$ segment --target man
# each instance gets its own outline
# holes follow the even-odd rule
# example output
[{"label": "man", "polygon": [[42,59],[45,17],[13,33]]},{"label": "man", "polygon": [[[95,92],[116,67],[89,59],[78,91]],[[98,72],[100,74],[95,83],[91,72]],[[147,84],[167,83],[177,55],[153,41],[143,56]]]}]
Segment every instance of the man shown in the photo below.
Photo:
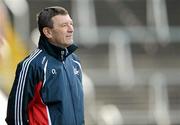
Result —
[{"label": "man", "polygon": [[38,25],[41,36],[40,36],[38,48],[27,57],[23,61],[18,64],[16,72],[16,76],[14,82],[11,92],[9,96],[6,122],[10,125],[76,125],[84,125],[84,119],[83,96],[81,66],[77,56],[73,53],[77,48],[73,43],[73,22],[68,13],[64,8],[60,7],[49,7],[44,9],[39,13],[38,18]]}]

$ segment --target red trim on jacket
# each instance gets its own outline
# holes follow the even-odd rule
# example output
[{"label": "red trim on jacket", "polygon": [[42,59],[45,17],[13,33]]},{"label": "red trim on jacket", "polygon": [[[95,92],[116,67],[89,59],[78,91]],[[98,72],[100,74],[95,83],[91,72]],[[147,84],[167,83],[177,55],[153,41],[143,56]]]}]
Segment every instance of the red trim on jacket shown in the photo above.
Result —
[{"label": "red trim on jacket", "polygon": [[37,84],[36,85],[34,91],[34,96],[33,98],[28,105],[28,109],[27,112],[28,110],[29,125],[48,125],[48,116],[46,106],[42,101],[40,94],[40,90],[42,86],[42,81],[41,81]]}]

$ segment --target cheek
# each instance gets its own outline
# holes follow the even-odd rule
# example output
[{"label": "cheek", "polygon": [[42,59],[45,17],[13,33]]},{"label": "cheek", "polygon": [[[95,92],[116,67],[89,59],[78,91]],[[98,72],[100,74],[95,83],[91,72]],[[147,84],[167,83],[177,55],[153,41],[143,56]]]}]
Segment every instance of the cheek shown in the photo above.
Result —
[{"label": "cheek", "polygon": [[66,36],[66,32],[61,30],[58,32],[58,36],[61,37],[65,37]]},{"label": "cheek", "polygon": [[54,36],[56,37],[56,39],[62,40],[61,41],[66,39],[66,31],[61,29],[62,30],[58,29],[60,30],[56,30],[56,32],[54,32]]},{"label": "cheek", "polygon": [[58,31],[54,34],[57,38],[61,38],[61,39],[65,36],[63,32],[59,31]]}]

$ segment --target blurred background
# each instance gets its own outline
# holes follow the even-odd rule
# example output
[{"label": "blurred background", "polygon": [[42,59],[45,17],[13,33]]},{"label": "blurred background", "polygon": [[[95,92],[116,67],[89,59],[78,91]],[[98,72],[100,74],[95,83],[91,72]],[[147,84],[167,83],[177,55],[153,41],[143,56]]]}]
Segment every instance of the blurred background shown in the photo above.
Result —
[{"label": "blurred background", "polygon": [[179,55],[180,51],[180,0],[0,0],[0,99],[1,103],[0,112],[0,124],[5,125],[4,121],[6,114],[7,99],[13,82],[17,63],[36,47],[39,35],[36,23],[36,14],[43,8],[49,6],[64,6],[69,12],[74,22],[75,31],[74,36],[74,41],[80,46],[76,53],[80,56],[84,74],[85,106],[86,125],[180,125],[180,59]]}]

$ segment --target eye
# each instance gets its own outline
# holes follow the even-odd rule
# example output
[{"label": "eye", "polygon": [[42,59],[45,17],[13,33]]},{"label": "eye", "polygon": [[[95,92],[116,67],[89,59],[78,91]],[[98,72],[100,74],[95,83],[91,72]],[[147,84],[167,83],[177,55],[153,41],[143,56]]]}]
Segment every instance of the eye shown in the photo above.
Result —
[{"label": "eye", "polygon": [[65,24],[61,25],[64,27],[67,25]]}]

